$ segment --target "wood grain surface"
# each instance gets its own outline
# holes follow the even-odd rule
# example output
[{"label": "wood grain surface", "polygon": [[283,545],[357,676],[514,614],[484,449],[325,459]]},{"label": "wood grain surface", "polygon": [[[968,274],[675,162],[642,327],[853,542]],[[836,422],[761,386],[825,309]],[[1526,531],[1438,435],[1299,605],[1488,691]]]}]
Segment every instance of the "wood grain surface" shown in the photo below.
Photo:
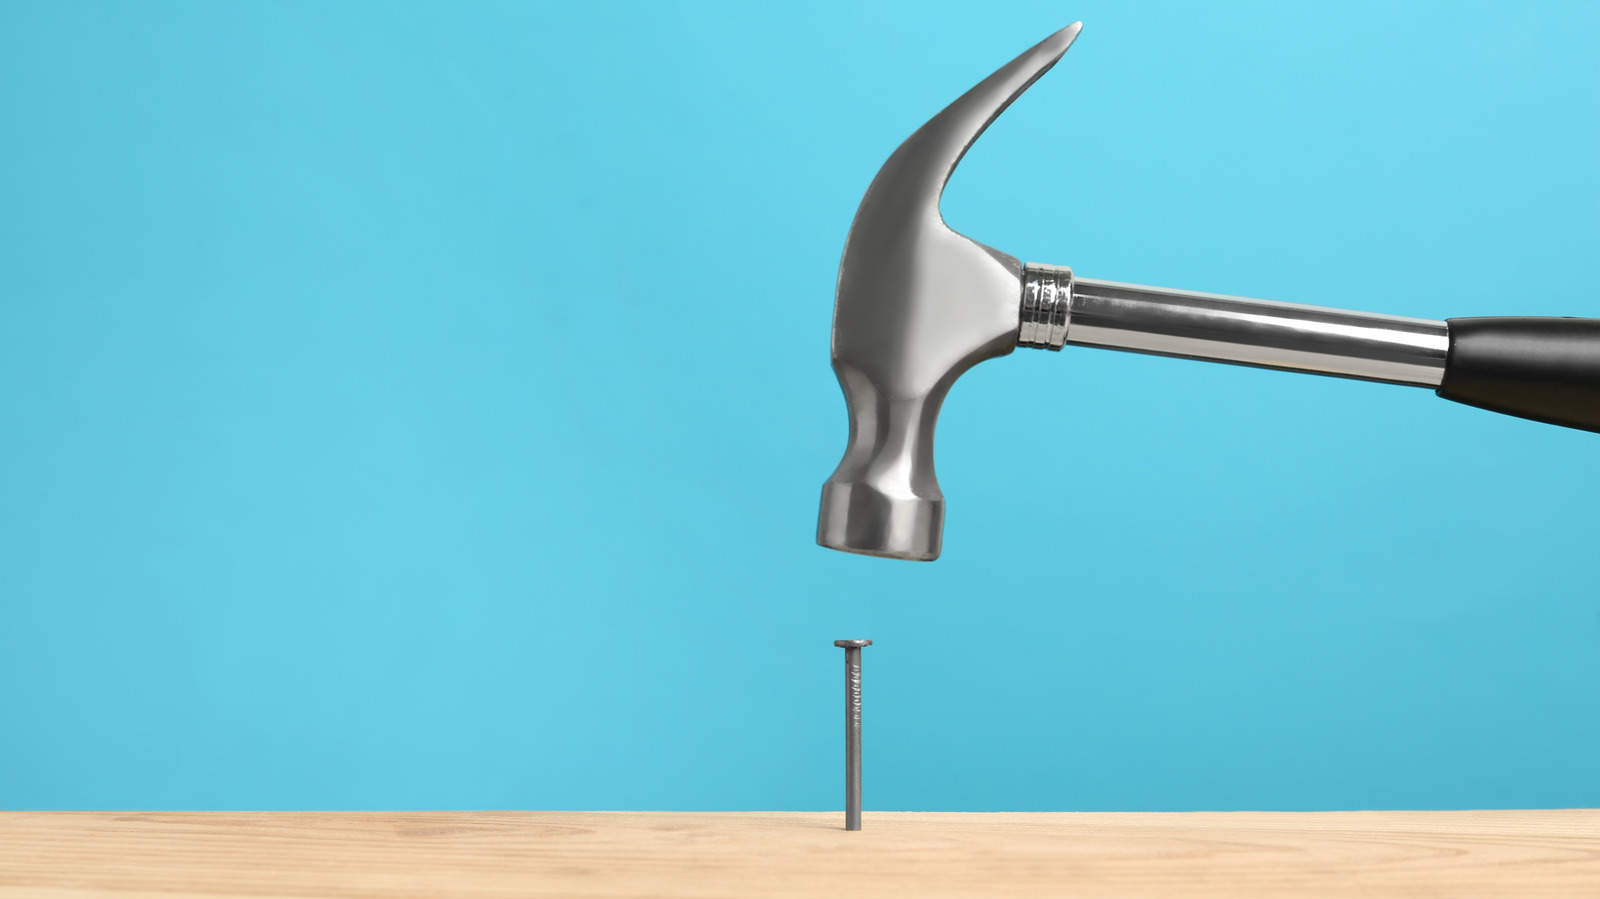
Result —
[{"label": "wood grain surface", "polygon": [[0,812],[0,897],[74,897],[440,897],[1059,896],[1126,897],[1380,896],[1427,897],[1600,897],[1600,810],[1542,811],[1263,813],[868,813],[861,833],[845,833],[838,813],[628,813],[620,812],[198,813]]}]

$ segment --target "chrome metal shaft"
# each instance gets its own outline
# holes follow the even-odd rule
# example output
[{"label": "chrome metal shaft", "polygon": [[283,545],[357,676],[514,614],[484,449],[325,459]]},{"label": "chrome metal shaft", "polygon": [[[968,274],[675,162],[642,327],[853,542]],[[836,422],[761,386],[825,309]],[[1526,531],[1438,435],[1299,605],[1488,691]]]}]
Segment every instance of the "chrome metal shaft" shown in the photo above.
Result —
[{"label": "chrome metal shaft", "polygon": [[1449,342],[1447,324],[1439,321],[1078,278],[1068,268],[1030,264],[1025,269],[1019,344],[1051,349],[1071,344],[1434,388],[1442,382]]}]

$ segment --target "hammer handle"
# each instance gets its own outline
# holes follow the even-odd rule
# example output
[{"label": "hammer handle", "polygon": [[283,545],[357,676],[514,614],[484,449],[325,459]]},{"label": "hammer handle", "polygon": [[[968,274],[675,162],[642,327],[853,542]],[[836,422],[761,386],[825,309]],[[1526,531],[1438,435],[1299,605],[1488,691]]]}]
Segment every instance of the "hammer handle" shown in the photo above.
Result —
[{"label": "hammer handle", "polygon": [[1443,398],[1497,412],[1576,429],[1600,432],[1600,319],[1552,317],[1483,317],[1448,319],[1450,343],[1444,378],[1436,393]]},{"label": "hammer handle", "polygon": [[[1443,375],[1448,347],[1446,322],[1079,278],[1068,276],[1071,301],[1065,316],[1063,343],[1417,386],[1438,387]],[[1030,283],[1036,270],[1029,266]]]},{"label": "hammer handle", "polygon": [[1079,278],[1069,268],[1031,264],[1026,267],[1019,344],[1055,349],[1072,344],[1434,388],[1440,397],[1493,411],[1572,428],[1600,432],[1600,319],[1545,317],[1460,318],[1438,321]]}]

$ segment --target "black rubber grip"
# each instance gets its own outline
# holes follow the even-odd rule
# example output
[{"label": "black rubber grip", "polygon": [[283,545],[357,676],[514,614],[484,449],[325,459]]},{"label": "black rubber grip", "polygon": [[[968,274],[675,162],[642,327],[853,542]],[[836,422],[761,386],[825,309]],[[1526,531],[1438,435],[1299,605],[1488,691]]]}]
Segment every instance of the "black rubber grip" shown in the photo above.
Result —
[{"label": "black rubber grip", "polygon": [[1449,347],[1444,378],[1436,393],[1443,398],[1489,410],[1566,427],[1600,432],[1600,319],[1549,317],[1481,317],[1448,319]]}]

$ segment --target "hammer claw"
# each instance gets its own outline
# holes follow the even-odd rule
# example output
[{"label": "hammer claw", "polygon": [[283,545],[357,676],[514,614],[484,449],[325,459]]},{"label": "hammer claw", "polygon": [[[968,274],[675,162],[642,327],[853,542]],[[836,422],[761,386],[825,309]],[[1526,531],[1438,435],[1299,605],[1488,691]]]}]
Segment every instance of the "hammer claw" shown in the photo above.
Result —
[{"label": "hammer claw", "polygon": [[918,196],[926,198],[936,206],[946,182],[967,151],[990,125],[1023,93],[1062,58],[1082,29],[1082,22],[1076,22],[1055,32],[990,75],[965,93],[920,128],[895,153],[913,155],[921,159],[928,177],[938,181],[914,185],[921,188]]}]

